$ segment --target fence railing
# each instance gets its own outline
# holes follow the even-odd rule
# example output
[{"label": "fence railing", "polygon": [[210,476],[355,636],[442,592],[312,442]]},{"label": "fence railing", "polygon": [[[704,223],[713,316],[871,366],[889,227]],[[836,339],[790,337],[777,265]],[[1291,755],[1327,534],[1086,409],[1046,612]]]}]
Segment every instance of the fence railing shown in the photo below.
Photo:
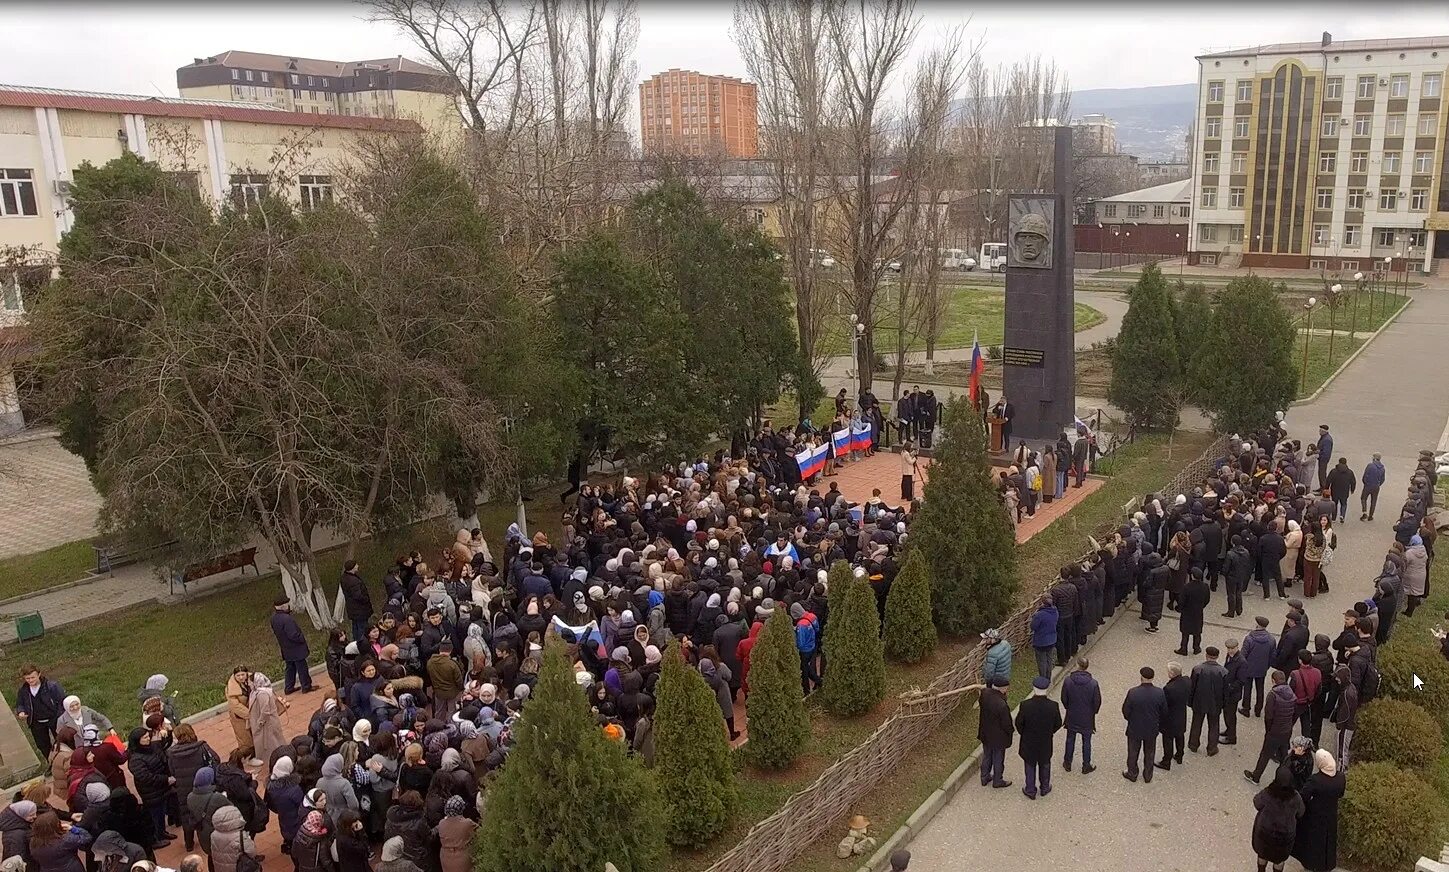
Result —
[{"label": "fence railing", "polygon": [[[842,756],[768,818],[759,822],[730,850],[709,866],[707,872],[780,872],[806,848],[829,829],[845,821],[861,797],[893,770],[940,726],[941,722],[971,695],[962,691],[979,681],[985,646],[975,645],[922,691],[903,697],[896,709],[868,738]],[[1221,436],[1158,491],[1169,499],[1203,481],[1215,458],[1225,456],[1227,439]],[[1017,651],[1030,642],[1030,617],[1036,606],[1035,601],[1012,614],[1001,626],[1002,635]],[[1099,541],[1121,525],[1113,521],[1097,531]]]}]

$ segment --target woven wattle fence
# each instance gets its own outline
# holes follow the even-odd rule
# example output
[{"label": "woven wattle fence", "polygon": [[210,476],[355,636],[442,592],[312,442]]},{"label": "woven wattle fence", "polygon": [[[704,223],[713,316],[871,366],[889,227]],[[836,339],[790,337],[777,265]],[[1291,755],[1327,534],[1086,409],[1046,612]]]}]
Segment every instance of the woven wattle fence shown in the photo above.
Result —
[{"label": "woven wattle fence", "polygon": [[[730,850],[709,866],[707,872],[777,872],[784,869],[808,846],[832,828],[838,828],[855,810],[855,804],[873,787],[907,758],[971,694],[964,691],[979,681],[985,646],[974,646],[923,690],[903,696],[894,712],[869,737],[841,757],[769,817],[759,822]],[[1158,492],[1171,497],[1201,483],[1215,459],[1225,456],[1227,439],[1219,438]],[[1034,602],[1012,614],[1001,626],[1002,635],[1018,651],[1029,643],[1029,619],[1036,606]],[[1106,524],[1097,534],[1101,541],[1120,524]]]}]

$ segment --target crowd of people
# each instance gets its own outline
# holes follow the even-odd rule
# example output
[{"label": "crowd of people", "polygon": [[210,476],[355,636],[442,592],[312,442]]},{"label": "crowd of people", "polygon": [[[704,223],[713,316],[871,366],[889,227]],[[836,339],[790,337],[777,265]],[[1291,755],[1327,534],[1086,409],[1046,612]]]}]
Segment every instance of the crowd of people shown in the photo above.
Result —
[{"label": "crowd of people", "polygon": [[[1338,541],[1332,525],[1347,520],[1347,500],[1361,482],[1361,520],[1371,520],[1386,473],[1377,453],[1360,476],[1354,476],[1343,457],[1330,469],[1331,437],[1325,424],[1312,454],[1287,437],[1280,418],[1274,425],[1245,439],[1232,437],[1229,452],[1199,486],[1170,500],[1148,494],[1140,510],[1089,560],[1064,568],[1031,617],[1031,641],[1038,673],[1013,722],[1005,696],[1010,680],[1012,649],[996,630],[988,633],[981,702],[982,784],[1004,789],[1005,755],[1015,736],[1025,768],[1024,794],[1033,799],[1050,793],[1054,735],[1065,728],[1063,768],[1070,772],[1079,742],[1083,774],[1092,772],[1092,739],[1102,707],[1102,689],[1078,650],[1097,626],[1135,594],[1148,632],[1156,632],[1165,604],[1179,615],[1179,656],[1202,655],[1204,660],[1185,672],[1181,662],[1168,662],[1161,687],[1154,667],[1142,666],[1139,685],[1127,691],[1122,706],[1128,750],[1125,780],[1151,782],[1155,770],[1169,771],[1205,745],[1208,757],[1238,742],[1238,719],[1263,718],[1264,733],[1256,764],[1242,775],[1256,786],[1272,765],[1271,784],[1256,794],[1253,845],[1260,869],[1281,870],[1290,854],[1310,870],[1331,870],[1336,866],[1338,801],[1344,792],[1358,710],[1381,693],[1376,651],[1390,641],[1398,613],[1411,614],[1425,599],[1437,532],[1429,511],[1437,478],[1433,456],[1424,451],[1410,480],[1383,566],[1364,597],[1344,612],[1342,626],[1313,634],[1302,598],[1288,598],[1288,588],[1300,583],[1304,599],[1328,590],[1328,573]],[[1267,616],[1257,616],[1247,636],[1202,647],[1204,615],[1221,584],[1228,617],[1241,616],[1253,582],[1261,584],[1262,600],[1286,600],[1287,611],[1276,635]],[[1046,695],[1053,668],[1073,668],[1063,681],[1060,706]],[[1334,725],[1331,741],[1325,741],[1325,723]]]},{"label": "crowd of people", "polygon": [[[548,634],[561,636],[601,732],[653,766],[655,693],[663,658],[673,646],[716,692],[722,731],[738,739],[734,707],[749,700],[750,655],[767,618],[779,611],[793,623],[803,692],[817,689],[827,666],[820,653],[829,624],[827,566],[844,560],[872,586],[882,613],[915,505],[890,506],[878,494],[856,506],[833,483],[818,489],[769,469],[776,446],[768,433],[741,460],[718,456],[646,478],[580,488],[558,541],[511,526],[497,555],[477,530],[459,530],[455,541],[434,557],[406,554],[382,572],[380,601],[358,561],[347,561],[339,586],[347,626],[331,630],[324,653],[329,692],[307,669],[313,653],[286,597],[277,599],[270,620],[285,672],[279,683],[247,665],[236,666],[225,685],[225,712],[235,747],[214,749],[171,711],[165,675],[156,675],[139,693],[141,724],[122,741],[105,718],[28,666],[18,706],[51,764],[52,777],[0,814],[6,852],[38,867],[28,872],[79,872],[80,852],[103,872],[154,862],[155,851],[179,837],[214,872],[256,872],[256,836],[274,827],[298,872],[465,872],[472,835],[486,806],[487,786],[508,760],[516,720],[529,703]],[[312,710],[305,733],[288,737],[283,718],[300,705]]]}]

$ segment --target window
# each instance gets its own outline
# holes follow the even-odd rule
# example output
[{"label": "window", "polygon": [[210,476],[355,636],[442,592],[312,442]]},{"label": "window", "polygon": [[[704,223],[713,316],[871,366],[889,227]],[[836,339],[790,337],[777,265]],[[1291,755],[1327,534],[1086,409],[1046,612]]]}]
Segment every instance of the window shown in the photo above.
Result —
[{"label": "window", "polygon": [[1204,154],[1203,169],[1204,173],[1217,173],[1219,170],[1219,155],[1215,153]]},{"label": "window", "polygon": [[1343,77],[1331,77],[1326,80],[1325,99],[1334,100],[1338,100],[1342,99],[1343,87]]},{"label": "window", "polygon": [[1427,211],[1428,195],[1428,189],[1424,188],[1413,188],[1410,193],[1410,211]]},{"label": "window", "polygon": [[1380,191],[1380,196],[1379,207],[1380,211],[1396,211],[1398,203],[1398,192],[1392,189]]},{"label": "window", "polygon": [[1222,103],[1224,94],[1224,81],[1210,81],[1208,84],[1208,95],[1207,99],[1209,103]]},{"label": "window", "polygon": [[1365,197],[1365,188],[1348,188],[1346,196],[1346,209],[1352,211],[1361,211],[1364,209]]},{"label": "window", "polygon": [[1116,204],[1106,204],[1104,207],[1104,216],[1110,218],[1115,218],[1117,215],[1117,208]]},{"label": "window", "polygon": [[1417,127],[1417,134],[1420,136],[1433,136],[1437,134],[1437,114],[1426,114],[1419,115]]},{"label": "window", "polygon": [[1335,117],[1326,117],[1322,119],[1321,130],[1322,137],[1336,137],[1338,134],[1338,123],[1339,119]]},{"label": "window", "polygon": [[252,205],[258,203],[267,193],[267,186],[268,177],[264,174],[232,174],[230,178],[231,195],[235,203],[239,205]]},{"label": "window", "polygon": [[1342,270],[1349,273],[1359,270],[1359,265],[1357,260],[1346,260],[1342,262]]},{"label": "window", "polygon": [[1330,225],[1326,224],[1314,224],[1312,232],[1312,245],[1325,245],[1329,244],[1330,234]]},{"label": "window", "polygon": [[1375,75],[1359,75],[1357,81],[1357,91],[1356,95],[1358,99],[1370,99],[1374,97],[1375,93]]},{"label": "window", "polygon": [[245,76],[245,80],[249,82],[254,81],[254,75],[252,69],[244,71]]},{"label": "window", "polygon": [[1368,169],[1368,152],[1364,151],[1353,151],[1351,155],[1349,172],[1357,174],[1367,173]]},{"label": "window", "polygon": [[1392,114],[1387,117],[1385,135],[1389,137],[1403,137],[1405,130],[1405,116],[1402,114]]},{"label": "window", "polygon": [[1252,80],[1238,80],[1236,84],[1237,93],[1235,98],[1239,102],[1251,102],[1252,98],[1252,90],[1253,84]]},{"label": "window", "polygon": [[1220,118],[1210,118],[1206,120],[1205,129],[1205,138],[1210,139],[1217,139],[1221,137],[1222,122]]},{"label": "window", "polygon": [[1157,204],[1153,206],[1153,217],[1159,219],[1165,218],[1166,208],[1163,204]]},{"label": "window", "polygon": [[1336,152],[1324,152],[1320,154],[1319,173],[1331,174],[1336,172],[1336,160],[1337,156]]},{"label": "window", "polygon": [[1396,74],[1391,77],[1389,94],[1390,98],[1407,98],[1409,89],[1409,76],[1406,74]]},{"label": "window", "polygon": [[1238,118],[1234,120],[1234,138],[1246,138],[1249,134],[1249,120],[1246,118]]},{"label": "window", "polygon": [[269,82],[269,72],[263,71],[259,73],[262,82]]},{"label": "window", "polygon": [[1323,210],[1332,209],[1333,203],[1333,189],[1328,187],[1317,188],[1315,202],[1315,208]]},{"label": "window", "polygon": [[1200,255],[1200,263],[1204,265],[1216,265],[1218,261],[1218,256],[1215,254],[1205,254]]},{"label": "window", "polygon": [[1416,174],[1426,175],[1432,173],[1433,169],[1433,152],[1429,151],[1416,151],[1414,154],[1414,163],[1413,172]]},{"label": "window", "polygon": [[1371,115],[1366,114],[1354,115],[1353,130],[1354,137],[1368,137],[1371,133],[1372,119]]},{"label": "window", "polygon": [[1231,158],[1231,173],[1236,174],[1244,174],[1246,171],[1246,152],[1233,152]]},{"label": "window", "polygon": [[324,88],[329,87],[329,82],[328,78],[323,78],[322,81],[322,85]]},{"label": "window", "polygon": [[1376,235],[1377,240],[1376,245],[1383,247],[1394,247],[1396,239],[1396,232],[1392,229],[1379,229]]},{"label": "window", "polygon": [[1199,242],[1205,242],[1209,243],[1216,242],[1216,225],[1206,224],[1199,224]]},{"label": "window", "polygon": [[231,78],[234,80],[240,80],[240,71],[235,69],[234,69],[230,71],[231,73]]},{"label": "window", "polygon": [[1187,219],[1191,217],[1191,207],[1187,205],[1182,205],[1175,208],[1180,218]]},{"label": "window", "polygon": [[1407,231],[1407,241],[1409,249],[1422,249],[1426,247],[1427,239],[1427,231],[1423,229]]},{"label": "window", "polygon": [[1240,244],[1243,242],[1244,234],[1244,225],[1229,225],[1229,242]]},{"label": "window", "polygon": [[1146,206],[1142,204],[1129,204],[1127,210],[1127,217],[1131,219],[1142,218],[1145,214]]},{"label": "window", "polygon": [[1383,155],[1382,167],[1384,173],[1390,173],[1395,174],[1400,173],[1402,153],[1398,151],[1385,151]]},{"label": "window", "polygon": [[1204,208],[1216,208],[1217,202],[1217,187],[1204,187],[1201,192],[1201,201],[1200,205]]},{"label": "window", "polygon": [[333,188],[331,176],[327,175],[299,175],[300,199],[301,205],[304,210],[311,210],[333,202]]},{"label": "window", "polygon": [[1244,206],[1245,192],[1245,188],[1241,187],[1230,187],[1229,192],[1228,206],[1231,208],[1241,208]]},{"label": "window", "polygon": [[0,217],[38,216],[38,210],[33,179],[33,171],[28,169],[0,169]]},{"label": "window", "polygon": [[1360,245],[1361,233],[1361,225],[1345,225],[1344,229],[1343,244],[1346,246],[1351,246],[1356,247]]},{"label": "window", "polygon": [[290,83],[294,85],[299,84],[299,76],[296,74],[290,74]]},{"label": "window", "polygon": [[[1327,270],[1327,265],[1326,260],[1322,259],[1310,259],[1309,264],[1309,270]],[[1315,244],[1327,244],[1318,242],[1315,239]]]},{"label": "window", "polygon": [[306,77],[308,86],[312,86],[315,84],[314,77],[310,75]]},{"label": "window", "polygon": [[1432,74],[1424,74],[1422,79],[1421,96],[1427,98],[1436,98],[1440,96],[1442,81],[1442,75],[1438,73]]}]

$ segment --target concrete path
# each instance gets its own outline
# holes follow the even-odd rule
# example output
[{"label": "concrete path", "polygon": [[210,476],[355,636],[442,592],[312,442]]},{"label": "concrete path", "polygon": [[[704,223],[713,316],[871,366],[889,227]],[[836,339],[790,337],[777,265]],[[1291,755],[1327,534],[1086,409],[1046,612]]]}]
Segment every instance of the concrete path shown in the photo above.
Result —
[{"label": "concrete path", "polygon": [[[1136,614],[1128,614],[1110,628],[1093,653],[1092,671],[1102,685],[1104,701],[1098,724],[1093,775],[1056,771],[1052,796],[1031,802],[1016,788],[998,791],[967,785],[910,845],[914,861],[927,869],[979,870],[1014,869],[1111,869],[1120,872],[1237,872],[1255,867],[1250,842],[1255,788],[1241,776],[1255,761],[1262,737],[1262,719],[1239,719],[1238,745],[1223,748],[1217,757],[1188,753],[1185,764],[1157,774],[1151,784],[1129,783],[1120,776],[1126,756],[1120,705],[1142,665],[1152,665],[1162,677],[1179,641],[1170,611],[1157,635],[1146,634]],[[1358,522],[1356,510],[1338,530],[1340,550],[1328,573],[1333,591],[1306,602],[1311,633],[1337,634],[1343,609],[1366,595],[1392,537],[1391,524],[1419,449],[1435,447],[1449,417],[1449,393],[1422,377],[1422,362],[1449,329],[1449,291],[1416,291],[1417,302],[1313,403],[1290,410],[1289,431],[1302,440],[1315,438],[1318,424],[1327,422],[1335,436],[1336,454],[1347,457],[1357,473],[1373,452],[1380,452],[1389,471],[1384,497],[1374,522]],[[1220,619],[1225,603],[1220,591],[1210,605],[1204,642],[1221,648],[1226,638],[1243,636],[1258,613],[1268,617],[1276,634],[1287,611],[1283,602],[1249,592],[1243,618]],[[1023,768],[1014,750],[1008,756],[1009,777],[1020,787]],[[1180,658],[1186,672],[1201,658]],[[1066,827],[1060,825],[1064,808],[1073,819]],[[1059,764],[1063,737],[1057,738]],[[1331,725],[1323,738],[1332,742]]]},{"label": "concrete path", "polygon": [[95,536],[97,515],[102,500],[92,486],[84,462],[63,448],[50,432],[29,433],[0,442],[0,558],[39,551]]}]

